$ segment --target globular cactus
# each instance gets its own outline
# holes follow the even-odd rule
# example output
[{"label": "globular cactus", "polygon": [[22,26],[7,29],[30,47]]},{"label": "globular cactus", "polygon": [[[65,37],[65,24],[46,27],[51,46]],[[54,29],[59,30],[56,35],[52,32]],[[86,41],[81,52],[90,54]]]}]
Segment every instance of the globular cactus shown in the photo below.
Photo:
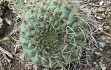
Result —
[{"label": "globular cactus", "polygon": [[83,20],[82,16],[79,16],[78,10],[78,6],[76,5],[70,5],[68,1],[64,0],[40,0],[34,8],[30,10],[25,13],[25,19],[23,23],[21,24],[20,29],[20,40],[23,44],[23,51],[31,60],[39,65],[40,65],[47,68],[62,67],[69,63],[69,62],[73,61],[78,58],[78,57],[82,50],[81,47],[83,47],[86,42],[86,36],[88,32],[88,28],[84,21]]},{"label": "globular cactus", "polygon": [[15,9],[18,10],[23,8],[24,6],[25,8],[25,1],[27,0],[12,0],[12,3]]}]

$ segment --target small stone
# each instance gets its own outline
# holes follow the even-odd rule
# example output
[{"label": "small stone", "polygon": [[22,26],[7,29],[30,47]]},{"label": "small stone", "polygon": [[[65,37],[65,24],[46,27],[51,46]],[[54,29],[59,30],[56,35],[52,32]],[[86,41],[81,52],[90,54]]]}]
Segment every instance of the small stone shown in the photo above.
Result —
[{"label": "small stone", "polygon": [[101,7],[104,3],[104,1],[101,1],[99,4]]},{"label": "small stone", "polygon": [[105,30],[110,30],[110,26],[105,26],[105,28],[104,26]]},{"label": "small stone", "polygon": [[105,64],[102,64],[101,66],[102,70],[106,70],[106,68]]},{"label": "small stone", "polygon": [[12,25],[12,22],[8,19],[6,17],[5,21],[6,19],[7,24]]},{"label": "small stone", "polygon": [[103,48],[104,46],[105,48],[105,43],[103,42],[99,42],[99,46]]},{"label": "small stone", "polygon": [[95,52],[96,55],[102,55],[98,52]]},{"label": "small stone", "polygon": [[98,16],[95,18],[102,20],[100,19],[104,19],[102,17]]},{"label": "small stone", "polygon": [[105,14],[104,13],[102,14],[101,15],[102,18],[106,18]]},{"label": "small stone", "polygon": [[109,40],[106,40],[106,43],[109,43]]},{"label": "small stone", "polygon": [[101,41],[105,42],[106,40],[105,41],[106,37],[105,36],[101,36]]},{"label": "small stone", "polygon": [[105,10],[105,9],[101,7],[100,6],[97,10],[97,12],[101,13],[106,11]]}]

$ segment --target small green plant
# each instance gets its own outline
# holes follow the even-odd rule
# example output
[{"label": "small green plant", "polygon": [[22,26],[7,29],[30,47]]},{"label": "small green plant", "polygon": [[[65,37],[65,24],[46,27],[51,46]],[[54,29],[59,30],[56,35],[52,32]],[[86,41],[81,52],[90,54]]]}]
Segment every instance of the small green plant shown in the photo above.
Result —
[{"label": "small green plant", "polygon": [[[25,19],[23,23],[21,24],[20,29],[20,40],[23,44],[23,51],[31,60],[39,65],[40,65],[47,68],[62,67],[69,63],[69,62],[73,61],[78,58],[79,54],[81,54],[82,49],[81,49],[84,45],[85,42],[86,44],[86,36],[88,32],[88,28],[84,21],[82,20],[84,16],[78,16],[78,6],[76,5],[69,5],[68,1],[64,0],[41,0],[36,4],[35,8],[34,8],[30,10],[25,13]],[[79,18],[80,17],[82,18]]]},{"label": "small green plant", "polygon": [[11,40],[7,37],[2,38],[4,39],[0,39],[0,43],[1,42],[9,40]]}]

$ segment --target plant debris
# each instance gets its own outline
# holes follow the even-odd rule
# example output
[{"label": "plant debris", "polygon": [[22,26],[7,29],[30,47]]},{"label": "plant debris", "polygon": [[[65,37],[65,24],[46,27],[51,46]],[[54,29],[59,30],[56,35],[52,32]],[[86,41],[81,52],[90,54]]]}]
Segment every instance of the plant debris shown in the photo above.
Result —
[{"label": "plant debris", "polygon": [[0,3],[0,38],[2,38],[8,35],[9,35],[9,33],[13,30],[14,26],[14,19],[15,15],[12,10],[13,9],[10,9],[8,1],[4,1]]}]

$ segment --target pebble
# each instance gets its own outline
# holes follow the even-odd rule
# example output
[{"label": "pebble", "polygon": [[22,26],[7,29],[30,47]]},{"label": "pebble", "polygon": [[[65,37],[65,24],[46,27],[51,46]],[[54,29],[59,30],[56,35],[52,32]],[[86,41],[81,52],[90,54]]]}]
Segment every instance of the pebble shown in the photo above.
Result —
[{"label": "pebble", "polygon": [[104,46],[105,48],[105,43],[103,42],[99,42],[99,46],[103,48]]},{"label": "pebble", "polygon": [[105,8],[101,7],[100,6],[97,10],[98,13],[102,13],[105,12]]},{"label": "pebble", "polygon": [[101,1],[99,4],[101,7],[104,3],[104,1]]}]

